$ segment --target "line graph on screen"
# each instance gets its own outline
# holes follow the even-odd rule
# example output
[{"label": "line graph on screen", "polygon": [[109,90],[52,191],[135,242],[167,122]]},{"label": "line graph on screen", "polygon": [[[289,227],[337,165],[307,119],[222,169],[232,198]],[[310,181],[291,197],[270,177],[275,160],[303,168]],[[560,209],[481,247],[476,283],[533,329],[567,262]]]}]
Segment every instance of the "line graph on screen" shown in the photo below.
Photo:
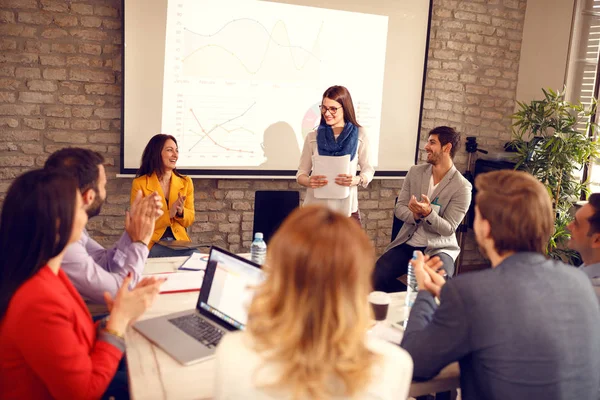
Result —
[{"label": "line graph on screen", "polygon": [[[252,128],[253,112],[257,101],[247,100],[232,104],[229,99],[214,97],[187,95],[183,95],[178,98],[177,127],[176,135],[180,146],[182,162],[191,161],[209,166],[216,166],[236,162],[242,165],[262,162],[263,156],[260,146],[262,135],[258,135]],[[227,101],[227,106],[222,105]]]},{"label": "line graph on screen", "polygon": [[321,58],[321,37],[323,29],[323,22],[319,27],[309,48],[294,44],[285,22],[279,18],[270,29],[262,22],[253,18],[238,18],[226,22],[220,27],[212,32],[204,33],[187,26],[183,28],[183,52],[182,57],[183,75],[187,77],[201,76],[205,78],[241,80],[266,80],[280,82],[300,82],[313,81],[319,78]]}]

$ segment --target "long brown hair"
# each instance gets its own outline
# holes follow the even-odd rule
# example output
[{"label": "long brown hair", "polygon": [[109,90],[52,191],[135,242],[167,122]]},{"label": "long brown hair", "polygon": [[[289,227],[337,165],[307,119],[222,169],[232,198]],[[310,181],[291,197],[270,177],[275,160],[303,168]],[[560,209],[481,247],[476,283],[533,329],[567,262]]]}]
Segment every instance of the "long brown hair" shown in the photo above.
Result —
[{"label": "long brown hair", "polygon": [[11,299],[20,286],[33,276],[53,258],[62,252],[67,245],[71,235],[77,202],[77,182],[75,178],[63,171],[40,169],[27,172],[15,179],[9,188],[4,201],[0,218],[0,289],[0,320],[4,317]]},{"label": "long brown hair", "polygon": [[313,398],[324,399],[340,395],[353,396],[366,387],[371,377],[371,368],[378,357],[365,346],[365,338],[371,314],[367,299],[371,286],[371,275],[374,264],[374,249],[366,234],[354,220],[321,206],[315,205],[297,209],[283,223],[272,239],[269,246],[265,268],[268,274],[266,281],[259,287],[250,307],[248,329],[258,351],[262,353],[267,361],[275,363],[281,372],[278,382],[256,383],[268,390],[281,390],[292,393],[294,398]]},{"label": "long brown hair", "polygon": [[[165,173],[161,154],[164,146],[167,140],[170,139],[178,146],[176,138],[174,136],[165,134],[157,134],[150,139],[143,152],[140,168],[137,172],[136,177],[146,175],[150,176],[155,172],[159,178]],[[173,173],[179,177],[183,176],[175,169],[173,169]]]},{"label": "long brown hair", "polygon": [[[337,102],[341,104],[343,109],[344,117],[344,122],[350,122],[356,126],[361,127],[356,119],[355,112],[352,99],[350,94],[348,90],[343,86],[332,86],[327,89],[323,94],[323,99],[328,98]],[[326,123],[323,114],[321,114],[320,124],[323,125]]]}]

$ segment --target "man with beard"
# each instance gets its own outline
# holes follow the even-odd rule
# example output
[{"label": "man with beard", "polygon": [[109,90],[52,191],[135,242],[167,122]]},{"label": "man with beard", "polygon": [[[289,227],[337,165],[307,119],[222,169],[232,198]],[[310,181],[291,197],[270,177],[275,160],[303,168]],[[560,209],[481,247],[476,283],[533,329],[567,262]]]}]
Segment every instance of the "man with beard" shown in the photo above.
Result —
[{"label": "man with beard", "polygon": [[[84,230],[80,240],[67,247],[61,266],[83,298],[95,304],[104,304],[104,293],[107,292],[113,299],[127,274],[132,274],[132,287],[139,281],[149,252],[147,245],[154,231],[155,219],[162,215],[160,195],[154,193],[144,198],[140,192],[135,202],[126,214],[124,233],[114,247],[106,250]],[[80,148],[65,148],[52,154],[45,163],[45,169],[59,169],[68,172],[77,178],[84,205],[89,219],[99,214],[106,197],[106,186],[107,180],[104,165],[104,157],[99,153]]]},{"label": "man with beard", "polygon": [[547,246],[554,229],[554,215],[550,198],[544,186],[532,176],[524,172],[504,170],[479,175],[476,180],[477,193],[474,226],[476,240],[483,254],[490,260],[492,268],[462,275],[447,282],[434,271],[440,264],[438,257],[431,259],[419,253],[417,260],[413,261],[419,289],[401,345],[414,359],[414,379],[430,379],[447,365],[458,360],[460,367],[461,392],[463,400],[521,400],[542,399],[546,400],[597,399],[600,380],[600,310],[592,285],[582,271],[545,256]]},{"label": "man with beard", "polygon": [[414,250],[419,250],[430,256],[437,255],[442,260],[444,270],[449,277],[454,274],[454,262],[460,252],[455,233],[456,229],[464,217],[470,205],[472,186],[454,166],[453,159],[460,143],[460,135],[452,127],[440,126],[430,131],[426,147],[427,155],[427,164],[413,166],[408,172],[397,200],[395,215],[404,223],[397,236],[378,260],[373,275],[373,282],[375,290],[390,292],[406,290],[406,286],[397,279],[407,273],[408,263],[412,256]]},{"label": "man with beard", "polygon": [[583,206],[576,212],[573,220],[566,226],[572,235],[568,243],[568,247],[579,252],[583,263],[580,268],[590,279],[600,301],[600,193],[594,193],[588,198],[588,203]]}]

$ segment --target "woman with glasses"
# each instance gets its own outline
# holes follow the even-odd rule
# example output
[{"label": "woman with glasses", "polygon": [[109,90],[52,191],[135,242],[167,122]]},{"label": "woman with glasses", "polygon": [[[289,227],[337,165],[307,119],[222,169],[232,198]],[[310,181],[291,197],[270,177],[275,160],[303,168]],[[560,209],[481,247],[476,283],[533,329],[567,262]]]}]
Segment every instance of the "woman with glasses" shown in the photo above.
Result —
[{"label": "woman with glasses", "polygon": [[250,305],[246,330],[227,334],[219,344],[216,355],[215,400],[238,399],[266,400],[271,399],[372,399],[387,400],[407,398],[414,364],[406,351],[395,345],[373,337],[367,333],[372,320],[368,297],[371,287],[371,274],[374,264],[374,249],[365,232],[352,220],[323,206],[314,205],[296,209],[283,223],[270,242],[265,266],[266,280],[258,286]]},{"label": "woman with glasses", "polygon": [[[325,91],[320,107],[321,113],[320,123],[317,129],[309,133],[305,139],[304,145],[296,178],[299,184],[308,188],[304,203],[304,205],[319,203],[326,205],[331,209],[356,219],[360,222],[360,214],[358,210],[357,188],[359,185],[365,188],[373,178],[374,170],[369,161],[370,150],[368,139],[363,129],[357,122],[352,99],[348,90],[342,86],[332,86]],[[350,156],[350,172],[337,175],[334,182],[328,182],[325,176],[312,174],[314,155],[329,156]],[[315,198],[314,189],[323,187],[328,184],[332,184],[350,187],[349,196],[343,199],[329,199]],[[360,175],[356,175],[358,167],[360,166]]]}]

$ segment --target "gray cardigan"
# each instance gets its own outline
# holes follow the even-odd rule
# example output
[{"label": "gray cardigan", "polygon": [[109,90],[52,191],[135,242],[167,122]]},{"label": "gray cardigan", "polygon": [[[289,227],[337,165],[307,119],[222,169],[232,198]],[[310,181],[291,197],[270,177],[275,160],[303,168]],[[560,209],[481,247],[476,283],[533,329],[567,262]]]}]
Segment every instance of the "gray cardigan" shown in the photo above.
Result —
[{"label": "gray cardigan", "polygon": [[472,186],[468,180],[453,166],[446,174],[432,194],[431,201],[441,205],[439,214],[433,211],[423,220],[415,221],[413,214],[407,207],[412,194],[419,200],[422,194],[427,194],[432,173],[432,166],[428,164],[424,164],[411,167],[405,179],[396,205],[395,214],[404,223],[397,236],[385,251],[404,243],[409,240],[417,229],[419,224],[423,224],[428,243],[424,254],[433,255],[442,252],[447,254],[456,260],[460,251],[456,237],[455,232],[468,210],[471,200]]}]

